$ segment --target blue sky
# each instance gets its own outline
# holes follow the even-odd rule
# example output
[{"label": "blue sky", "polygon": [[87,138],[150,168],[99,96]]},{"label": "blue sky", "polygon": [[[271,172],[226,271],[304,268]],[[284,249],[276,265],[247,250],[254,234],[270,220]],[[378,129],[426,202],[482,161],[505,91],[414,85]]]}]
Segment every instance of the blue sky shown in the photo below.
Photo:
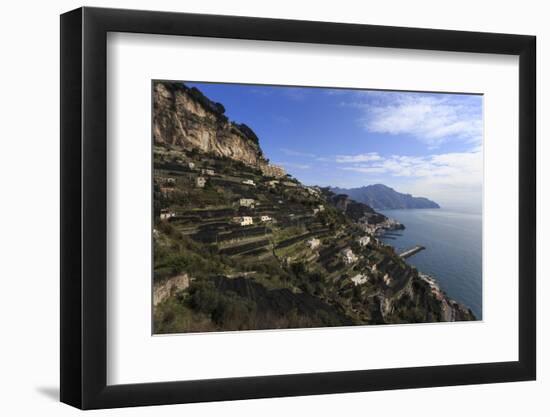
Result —
[{"label": "blue sky", "polygon": [[482,142],[483,130],[482,115],[483,97],[478,95],[421,93],[382,91],[203,83],[190,83],[186,85],[198,87],[207,97],[223,104],[230,120],[249,125],[260,138],[260,145],[272,163],[283,165],[289,173],[308,185],[355,187],[377,183],[383,183],[400,191],[431,198],[447,208],[481,207],[482,167]]}]

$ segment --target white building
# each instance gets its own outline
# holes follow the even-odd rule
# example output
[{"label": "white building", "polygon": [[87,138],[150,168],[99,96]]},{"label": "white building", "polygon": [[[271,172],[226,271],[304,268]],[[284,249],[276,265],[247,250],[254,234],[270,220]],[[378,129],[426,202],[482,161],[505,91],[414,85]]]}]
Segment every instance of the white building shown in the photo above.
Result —
[{"label": "white building", "polygon": [[366,275],[358,274],[351,278],[351,280],[355,286],[363,284],[367,282],[368,280],[368,276]]},{"label": "white building", "polygon": [[272,180],[267,182],[268,186],[273,187],[278,184],[279,184],[279,181],[277,180]]},{"label": "white building", "polygon": [[211,176],[215,175],[215,171],[211,169],[201,169],[201,173],[204,175],[208,175]]},{"label": "white building", "polygon": [[250,216],[242,216],[240,219],[240,225],[243,226],[252,225],[253,223],[253,218]]},{"label": "white building", "polygon": [[266,215],[262,215],[260,219],[261,219],[262,222],[267,222],[272,221],[272,218],[270,216]]},{"label": "white building", "polygon": [[253,207],[254,205],[254,199],[245,198],[241,198],[239,201],[239,205],[245,207]]},{"label": "white building", "polygon": [[195,167],[195,163],[191,162],[188,163],[188,168],[190,169],[194,169]]},{"label": "white building", "polygon": [[196,187],[199,188],[204,188],[204,187],[206,183],[206,178],[202,177],[197,177],[196,180]]},{"label": "white building", "polygon": [[313,211],[313,215],[315,215],[319,213],[319,209],[318,208],[314,208]]},{"label": "white building", "polygon": [[315,238],[310,238],[306,243],[309,248],[313,250],[319,247],[321,242],[320,241],[319,239]]},{"label": "white building", "polygon": [[167,220],[171,218],[176,216],[176,214],[174,211],[167,209],[161,209],[160,215],[160,219],[163,220]]},{"label": "white building", "polygon": [[350,264],[355,263],[358,259],[358,258],[353,252],[350,248],[345,248],[347,249],[342,250],[341,254],[344,262],[346,264]]},{"label": "white building", "polygon": [[255,185],[254,181],[250,179],[247,179],[241,182],[244,184],[247,185],[255,186]]},{"label": "white building", "polygon": [[364,236],[360,238],[359,237],[358,242],[361,247],[365,247],[366,246],[370,243],[371,239],[370,236]]},{"label": "white building", "polygon": [[325,209],[324,205],[319,205],[318,208],[320,212],[324,211]]},{"label": "white building", "polygon": [[369,234],[374,235],[376,232],[377,227],[374,225],[369,224],[365,224],[364,227],[365,232]]}]

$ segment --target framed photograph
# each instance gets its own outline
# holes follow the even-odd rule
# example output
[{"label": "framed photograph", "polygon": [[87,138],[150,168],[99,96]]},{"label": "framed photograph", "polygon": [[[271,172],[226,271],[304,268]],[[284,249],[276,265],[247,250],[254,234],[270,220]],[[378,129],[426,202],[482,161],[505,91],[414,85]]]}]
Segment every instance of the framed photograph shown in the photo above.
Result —
[{"label": "framed photograph", "polygon": [[536,336],[535,37],[530,36],[241,17],[94,8],[81,8],[61,15],[61,402],[88,409],[534,380],[536,376]]}]

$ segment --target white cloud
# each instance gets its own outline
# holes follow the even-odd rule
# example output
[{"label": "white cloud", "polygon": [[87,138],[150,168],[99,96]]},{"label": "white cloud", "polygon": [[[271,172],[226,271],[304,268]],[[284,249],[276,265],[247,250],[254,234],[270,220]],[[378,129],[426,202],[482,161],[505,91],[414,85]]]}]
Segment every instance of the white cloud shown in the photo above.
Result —
[{"label": "white cloud", "polygon": [[347,170],[366,173],[370,173],[375,172],[388,174],[397,177],[412,177],[416,178],[427,177],[442,177],[446,178],[453,176],[455,179],[462,178],[461,182],[466,178],[472,178],[479,183],[482,169],[482,161],[481,152],[476,149],[475,151],[458,153],[436,154],[422,157],[393,155],[386,158],[379,157],[372,162],[367,164],[355,164],[341,168]]},{"label": "white cloud", "polygon": [[345,163],[364,162],[377,161],[382,159],[378,153],[373,152],[371,153],[367,153],[352,155],[337,155],[335,159],[337,163]]},{"label": "white cloud", "polygon": [[418,93],[385,93],[384,95],[372,93],[364,93],[362,102],[347,103],[364,110],[360,122],[368,132],[392,134],[390,135],[406,134],[411,135],[431,148],[436,148],[449,140],[458,139],[466,143],[481,144],[483,129],[481,111],[481,100],[480,96],[422,94]]},{"label": "white cloud", "polygon": [[451,206],[480,205],[483,179],[483,159],[481,149],[477,147],[469,152],[463,152],[436,154],[420,157],[395,155],[368,163],[349,164],[340,169],[366,174],[363,180],[365,184],[373,183],[372,175],[383,176],[382,182],[388,184],[399,184],[396,188],[400,191],[431,198],[443,205]]},{"label": "white cloud", "polygon": [[303,152],[294,150],[287,148],[281,148],[280,150],[286,155],[290,156],[305,157],[315,158],[316,156],[315,154],[311,153]]},{"label": "white cloud", "polygon": [[308,96],[308,89],[306,88],[294,87],[289,87],[287,88],[283,88],[282,91],[283,95],[287,98],[294,101],[304,101]]},{"label": "white cloud", "polygon": [[311,167],[310,165],[306,164],[295,163],[289,162],[277,162],[274,164],[278,165],[281,165],[287,168],[302,169],[300,170],[310,169]]},{"label": "white cloud", "polygon": [[291,120],[287,117],[280,115],[272,114],[271,117],[275,122],[281,124],[286,125],[291,123]]},{"label": "white cloud", "polygon": [[253,94],[255,94],[261,96],[271,96],[273,92],[273,90],[272,89],[260,88],[253,88],[249,91]]},{"label": "white cloud", "polygon": [[355,92],[353,91],[355,90],[350,90],[346,89],[342,88],[344,89],[329,89],[323,90],[325,95],[332,96],[340,96],[349,95]]}]

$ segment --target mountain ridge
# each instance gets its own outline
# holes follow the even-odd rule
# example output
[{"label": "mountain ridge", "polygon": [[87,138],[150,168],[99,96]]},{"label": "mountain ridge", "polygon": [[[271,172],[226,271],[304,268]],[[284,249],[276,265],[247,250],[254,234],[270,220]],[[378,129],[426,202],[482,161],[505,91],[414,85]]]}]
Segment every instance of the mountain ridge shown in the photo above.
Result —
[{"label": "mountain ridge", "polygon": [[401,193],[383,184],[374,184],[366,186],[351,188],[330,187],[333,192],[347,195],[352,199],[370,206],[375,209],[383,210],[390,209],[415,209],[440,208],[439,204],[424,197],[416,197],[406,193]]}]

